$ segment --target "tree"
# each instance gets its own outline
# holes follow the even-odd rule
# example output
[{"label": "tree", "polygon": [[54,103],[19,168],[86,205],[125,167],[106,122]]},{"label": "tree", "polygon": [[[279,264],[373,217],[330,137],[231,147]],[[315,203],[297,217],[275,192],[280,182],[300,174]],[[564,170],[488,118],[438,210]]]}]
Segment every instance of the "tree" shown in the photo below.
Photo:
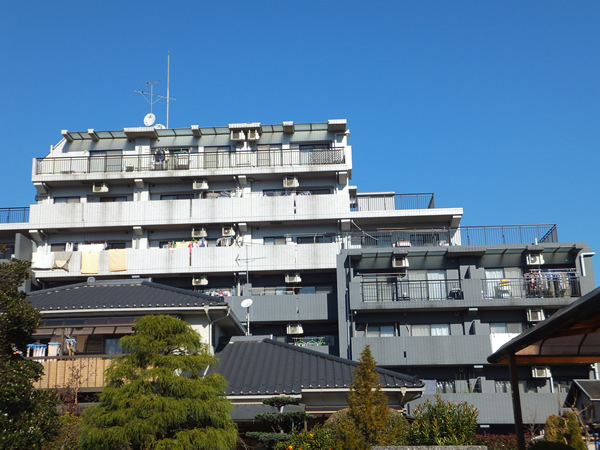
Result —
[{"label": "tree", "polygon": [[435,404],[429,400],[415,408],[413,415],[414,420],[409,429],[409,445],[434,445],[438,446],[459,445],[472,445],[475,441],[475,433],[477,426],[478,411],[475,407],[465,402],[456,403],[444,400],[437,394]]},{"label": "tree", "polygon": [[544,440],[550,442],[557,442],[567,444],[577,450],[585,450],[587,447],[582,437],[580,426],[575,413],[571,412],[567,412],[561,416],[554,414],[547,417],[545,424]]},{"label": "tree", "polygon": [[184,449],[188,448],[214,450],[234,448],[237,440],[237,429],[230,416],[231,405],[225,395],[226,380],[220,375],[215,373],[205,375],[207,368],[216,364],[216,359],[189,324],[170,316],[159,315],[143,317],[135,321],[134,334],[121,338],[121,345],[126,354],[114,360],[106,372],[106,386],[99,398],[100,402],[84,412],[81,430],[80,447],[84,449],[107,449],[120,448],[143,449]]},{"label": "tree", "polygon": [[281,442],[285,442],[291,438],[293,432],[299,429],[300,424],[305,424],[307,420],[315,419],[314,417],[302,410],[288,411],[284,411],[284,407],[288,405],[297,405],[299,400],[289,396],[282,395],[264,399],[262,403],[274,407],[276,412],[256,414],[255,418],[269,425],[273,431],[269,432],[247,432],[246,435],[251,438],[255,439],[267,448],[276,448],[277,444]]},{"label": "tree", "polygon": [[399,413],[389,408],[386,395],[382,390],[376,370],[376,364],[368,345],[361,353],[358,366],[354,369],[353,380],[348,395],[348,408],[337,413],[337,417],[333,417],[328,420],[328,426],[332,427],[339,446],[348,449],[367,449],[374,445],[381,445],[402,444],[407,425],[406,419]]},{"label": "tree", "polygon": [[28,301],[25,294],[19,290],[25,280],[29,278],[29,262],[14,259],[11,262],[0,264],[0,441],[0,448],[12,449],[29,448],[37,449],[53,437],[59,427],[56,396],[51,392],[34,390],[33,381],[39,380],[43,373],[43,366],[39,362],[24,359],[22,355],[26,352],[27,344],[33,341],[32,335],[40,324],[40,313]]}]

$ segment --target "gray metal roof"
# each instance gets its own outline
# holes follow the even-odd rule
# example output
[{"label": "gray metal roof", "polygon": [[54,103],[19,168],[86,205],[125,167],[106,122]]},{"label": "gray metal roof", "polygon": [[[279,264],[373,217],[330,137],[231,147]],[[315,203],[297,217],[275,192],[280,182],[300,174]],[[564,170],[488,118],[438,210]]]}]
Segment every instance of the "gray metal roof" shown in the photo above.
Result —
[{"label": "gray metal roof", "polygon": [[213,297],[191,291],[172,287],[145,280],[124,280],[98,281],[90,283],[82,283],[33,292],[29,294],[28,298],[32,305],[42,312],[103,309],[148,308],[191,307],[209,305],[227,305],[217,297]]},{"label": "gray metal roof", "polygon": [[564,405],[567,407],[571,407],[571,405],[574,405],[578,394],[576,391],[579,390],[583,392],[590,401],[600,401],[600,380],[573,380],[573,383],[565,400]]},{"label": "gray metal roof", "polygon": [[[229,384],[227,391],[227,396],[244,395],[277,395],[282,394],[291,395],[298,394],[307,389],[347,389],[352,381],[352,375],[357,362],[329,355],[312,350],[284,343],[266,337],[234,337],[217,351],[216,355],[220,361],[216,370],[228,380]],[[423,384],[419,379],[377,367],[382,388],[423,388]]]}]

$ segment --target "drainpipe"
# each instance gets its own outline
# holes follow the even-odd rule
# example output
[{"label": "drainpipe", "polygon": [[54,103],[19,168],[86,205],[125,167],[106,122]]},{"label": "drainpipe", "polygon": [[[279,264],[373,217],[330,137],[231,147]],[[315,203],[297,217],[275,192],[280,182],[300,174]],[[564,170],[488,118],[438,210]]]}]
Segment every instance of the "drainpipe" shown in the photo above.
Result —
[{"label": "drainpipe", "polygon": [[580,257],[580,262],[581,266],[582,276],[586,276],[584,260],[584,257],[590,257],[595,255],[595,252],[584,252],[586,253],[582,253],[578,256]]}]

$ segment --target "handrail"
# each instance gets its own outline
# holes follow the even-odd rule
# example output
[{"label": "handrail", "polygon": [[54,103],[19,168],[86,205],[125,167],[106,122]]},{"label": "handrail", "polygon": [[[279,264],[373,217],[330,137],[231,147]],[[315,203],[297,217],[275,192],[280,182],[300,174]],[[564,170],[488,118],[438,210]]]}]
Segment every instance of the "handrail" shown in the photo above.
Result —
[{"label": "handrail", "polygon": [[344,148],[331,148],[314,150],[288,149],[267,150],[188,153],[176,153],[165,157],[163,153],[159,156],[151,154],[147,155],[90,156],[72,157],[52,157],[36,158],[34,165],[36,175],[49,174],[63,174],[152,171],[212,169],[254,167],[263,167],[341,164],[345,162]]},{"label": "handrail", "polygon": [[0,223],[25,223],[29,221],[29,215],[30,207],[10,207],[8,208],[0,208]]}]

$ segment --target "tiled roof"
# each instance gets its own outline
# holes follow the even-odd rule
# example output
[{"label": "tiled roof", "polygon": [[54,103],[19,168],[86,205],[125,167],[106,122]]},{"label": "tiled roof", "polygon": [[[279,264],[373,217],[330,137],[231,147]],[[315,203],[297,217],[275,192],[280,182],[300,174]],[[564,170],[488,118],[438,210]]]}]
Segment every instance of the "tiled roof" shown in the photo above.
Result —
[{"label": "tiled roof", "polygon": [[90,283],[83,283],[32,292],[27,296],[33,306],[42,311],[64,310],[101,309],[175,307],[188,307],[208,305],[225,305],[225,303],[218,300],[218,297],[213,297],[140,279],[141,280],[125,280],[97,281]]},{"label": "tiled roof", "polygon": [[[244,395],[259,395],[300,394],[303,389],[325,389],[346,388],[351,384],[353,371],[358,364],[357,362],[329,355],[312,350],[280,342],[269,338],[259,337],[234,337],[215,354],[220,360],[216,370],[228,380],[229,384],[227,391],[227,396]],[[417,378],[378,368],[382,388],[420,388],[424,386]]]}]

